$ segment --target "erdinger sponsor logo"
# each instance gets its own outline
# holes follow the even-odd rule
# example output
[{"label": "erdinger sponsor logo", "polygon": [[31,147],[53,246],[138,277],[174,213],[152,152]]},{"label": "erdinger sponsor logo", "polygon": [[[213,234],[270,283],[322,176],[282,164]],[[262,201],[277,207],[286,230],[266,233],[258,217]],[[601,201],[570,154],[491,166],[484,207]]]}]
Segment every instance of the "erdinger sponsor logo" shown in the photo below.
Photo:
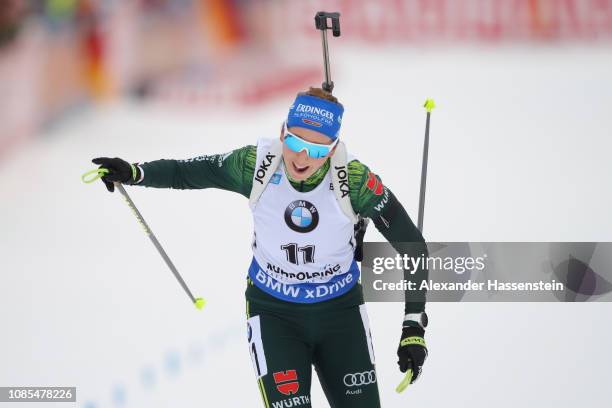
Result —
[{"label": "erdinger sponsor logo", "polygon": [[294,231],[302,233],[306,233],[312,231],[317,227],[319,220],[319,213],[315,206],[310,202],[302,200],[296,200],[288,205],[285,211],[284,218],[288,227]]},{"label": "erdinger sponsor logo", "polygon": [[349,195],[350,189],[349,190],[348,174],[346,166],[335,166],[334,168],[336,172],[337,177],[339,181],[340,186],[340,190],[342,193],[342,198],[346,197],[345,196]]},{"label": "erdinger sponsor logo", "polygon": [[260,163],[258,168],[256,172],[255,179],[257,181],[261,184],[263,184],[263,180],[265,177],[268,171],[273,159],[277,156],[268,152],[265,156]]},{"label": "erdinger sponsor logo", "polygon": [[269,261],[267,264],[267,269],[268,273],[271,273],[284,278],[289,279],[301,281],[312,280],[318,278],[335,275],[341,268],[340,263],[333,266],[330,266],[319,272],[288,272],[281,268],[280,266],[272,264]]},{"label": "erdinger sponsor logo", "polygon": [[318,115],[326,118],[333,121],[334,119],[334,114],[331,112],[321,108],[313,106],[301,104],[301,103],[296,107],[296,112],[300,112]]}]

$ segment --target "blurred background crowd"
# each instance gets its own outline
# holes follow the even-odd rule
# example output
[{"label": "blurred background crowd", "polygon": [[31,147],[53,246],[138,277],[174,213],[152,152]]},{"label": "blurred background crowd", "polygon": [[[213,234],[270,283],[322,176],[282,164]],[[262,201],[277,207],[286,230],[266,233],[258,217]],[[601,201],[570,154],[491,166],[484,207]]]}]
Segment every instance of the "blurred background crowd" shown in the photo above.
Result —
[{"label": "blurred background crowd", "polygon": [[[414,219],[416,215],[424,124],[423,100],[435,97],[424,231],[428,242],[476,241],[610,241],[612,197],[610,187],[612,138],[612,0],[0,0],[0,323],[0,386],[43,385],[78,386],[79,408],[146,407],[259,406],[259,392],[252,371],[244,330],[244,276],[250,262],[251,222],[243,197],[219,191],[181,192],[130,187],[130,194],[191,287],[209,301],[204,312],[197,315],[124,204],[100,185],[86,187],[79,179],[94,157],[109,155],[139,162],[226,152],[264,137],[275,137],[295,92],[323,81],[320,33],[315,30],[313,17],[318,10],[341,12],[342,37],[329,39],[335,93],[346,107],[342,136],[354,153],[384,180]],[[404,306],[391,303],[368,303],[377,359],[377,374],[384,407],[466,406],[474,408],[531,406],[550,407],[603,406],[608,397],[611,341],[609,303],[494,303],[429,303],[428,344],[431,351],[421,383],[402,396],[392,391],[401,378],[394,358]],[[580,353],[572,353],[574,338],[567,335],[567,321],[578,322],[591,333]],[[313,384],[313,406],[325,408],[322,389]],[[384,239],[373,227],[365,238],[370,242]]]},{"label": "blurred background crowd", "polygon": [[245,108],[320,80],[321,72],[317,59],[305,57],[309,51],[320,53],[317,33],[312,24],[313,9],[342,10],[343,45],[374,46],[381,44],[406,44],[412,46],[461,43],[466,44],[600,42],[612,39],[612,0],[342,0],[320,1],[258,0],[0,0],[0,157],[20,140],[35,134],[43,127],[88,104],[103,102],[127,95],[202,108],[239,104]]}]

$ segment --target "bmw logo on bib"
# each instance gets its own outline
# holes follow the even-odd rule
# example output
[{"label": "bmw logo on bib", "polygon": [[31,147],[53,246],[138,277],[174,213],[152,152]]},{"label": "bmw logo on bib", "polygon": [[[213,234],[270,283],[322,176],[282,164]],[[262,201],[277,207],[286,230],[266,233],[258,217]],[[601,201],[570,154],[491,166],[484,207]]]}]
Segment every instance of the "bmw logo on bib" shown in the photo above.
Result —
[{"label": "bmw logo on bib", "polygon": [[287,225],[294,231],[302,233],[306,233],[315,229],[319,221],[319,215],[315,206],[307,201],[301,200],[297,200],[288,205],[285,211],[284,217]]}]

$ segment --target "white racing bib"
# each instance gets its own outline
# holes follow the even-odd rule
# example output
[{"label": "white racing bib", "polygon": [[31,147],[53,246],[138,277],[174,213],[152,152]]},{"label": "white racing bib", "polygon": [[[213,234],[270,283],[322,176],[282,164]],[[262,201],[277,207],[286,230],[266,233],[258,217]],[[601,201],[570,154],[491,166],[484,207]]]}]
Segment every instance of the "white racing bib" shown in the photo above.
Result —
[{"label": "white racing bib", "polygon": [[255,285],[268,294],[287,301],[303,303],[314,303],[340,296],[352,288],[358,281],[359,269],[354,259],[354,224],[343,212],[333,191],[331,173],[327,173],[322,182],[310,192],[300,192],[294,189],[287,178],[282,160],[276,169],[270,166],[273,141],[268,139],[260,139],[257,146],[257,158],[253,183],[260,183],[268,172],[273,172],[266,187],[256,203],[251,203],[254,225],[253,260],[249,270],[249,275]]}]

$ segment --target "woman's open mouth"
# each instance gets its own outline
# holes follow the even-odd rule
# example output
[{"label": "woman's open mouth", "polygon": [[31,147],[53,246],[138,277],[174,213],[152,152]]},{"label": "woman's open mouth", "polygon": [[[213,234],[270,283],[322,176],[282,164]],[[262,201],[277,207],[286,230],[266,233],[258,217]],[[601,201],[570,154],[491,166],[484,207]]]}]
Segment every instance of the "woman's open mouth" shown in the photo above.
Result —
[{"label": "woman's open mouth", "polygon": [[293,168],[296,173],[301,175],[305,173],[309,168],[311,166],[306,166],[302,167],[295,164],[297,163],[293,162],[292,164]]}]

